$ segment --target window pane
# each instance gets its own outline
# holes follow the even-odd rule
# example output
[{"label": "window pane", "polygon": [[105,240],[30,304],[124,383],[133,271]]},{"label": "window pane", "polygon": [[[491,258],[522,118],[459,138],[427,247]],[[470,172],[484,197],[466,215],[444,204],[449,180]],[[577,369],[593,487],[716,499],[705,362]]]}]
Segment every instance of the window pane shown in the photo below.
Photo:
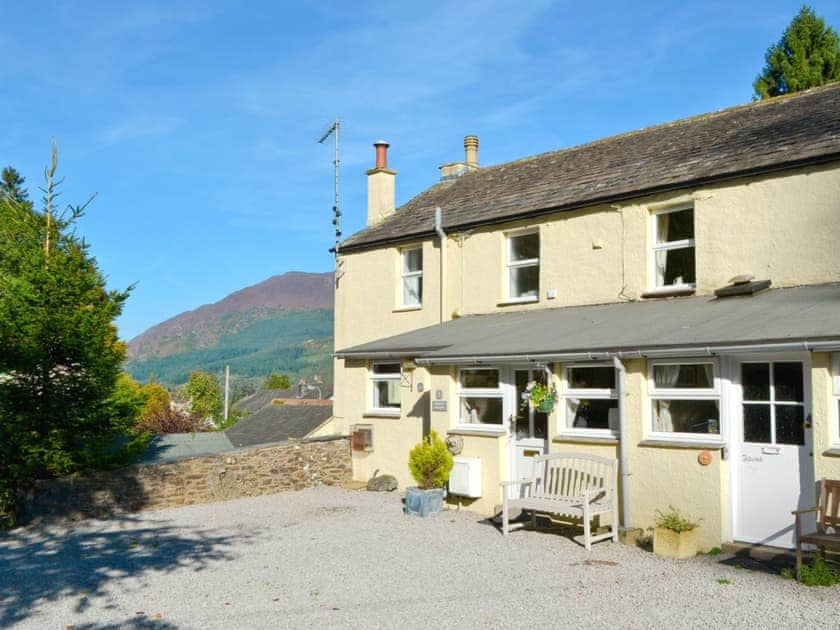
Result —
[{"label": "window pane", "polygon": [[719,407],[717,400],[673,400],[655,400],[653,405],[654,415],[654,431],[665,432],[711,434],[720,434]]},{"label": "window pane", "polygon": [[654,365],[654,379],[656,388],[671,388],[714,389],[714,365],[710,363],[703,364],[669,365]]},{"label": "window pane", "polygon": [[547,439],[548,435],[548,414],[536,411],[534,411],[534,430],[532,438]]},{"label": "window pane", "polygon": [[531,265],[524,267],[515,267],[510,269],[510,298],[537,297],[539,293],[539,265]]},{"label": "window pane", "polygon": [[781,444],[789,444],[804,445],[804,406],[794,405],[777,405],[775,409],[776,413],[776,443]]},{"label": "window pane", "polygon": [[533,233],[514,237],[510,237],[510,258],[511,262],[533,259],[539,258],[539,233]]},{"label": "window pane", "polygon": [[373,369],[374,374],[400,374],[400,363],[381,363],[379,364],[374,364]]},{"label": "window pane", "polygon": [[570,388],[581,389],[615,389],[615,371],[613,367],[601,366],[603,367],[574,367],[568,369],[567,374]]},{"label": "window pane", "polygon": [[403,278],[403,305],[410,306],[421,305],[422,301],[422,276],[415,276],[411,277]]},{"label": "window pane", "polygon": [[466,369],[461,371],[461,384],[462,388],[473,389],[477,388],[488,389],[497,389],[499,386],[499,377],[498,370],[490,369]]},{"label": "window pane", "polygon": [[569,427],[574,428],[607,429],[618,430],[618,401],[614,399],[577,399],[567,398],[568,417]]},{"label": "window pane", "polygon": [[770,379],[769,364],[765,363],[745,363],[741,365],[741,378],[744,400],[751,400],[770,401]]},{"label": "window pane", "polygon": [[744,441],[754,443],[771,443],[771,416],[769,404],[751,404],[747,405],[743,405],[743,423]]},{"label": "window pane", "polygon": [[460,416],[462,422],[473,424],[477,423],[501,425],[503,416],[501,398],[461,397],[461,409]]},{"label": "window pane", "polygon": [[404,272],[416,272],[422,270],[422,249],[418,248],[416,249],[406,250],[403,252],[404,266]]},{"label": "window pane", "polygon": [[695,251],[693,246],[668,250],[662,250],[655,252],[658,286],[667,286],[689,284],[695,284]]},{"label": "window pane", "polygon": [[388,381],[374,381],[374,408],[400,408],[400,382],[396,380],[390,380]]},{"label": "window pane", "polygon": [[657,215],[657,242],[662,243],[690,239],[694,239],[693,209],[688,209],[680,211],[664,213]]},{"label": "window pane", "polygon": [[793,401],[800,402],[804,402],[803,369],[802,363],[798,362],[783,362],[781,363],[774,363],[773,367],[774,385],[774,400]]}]

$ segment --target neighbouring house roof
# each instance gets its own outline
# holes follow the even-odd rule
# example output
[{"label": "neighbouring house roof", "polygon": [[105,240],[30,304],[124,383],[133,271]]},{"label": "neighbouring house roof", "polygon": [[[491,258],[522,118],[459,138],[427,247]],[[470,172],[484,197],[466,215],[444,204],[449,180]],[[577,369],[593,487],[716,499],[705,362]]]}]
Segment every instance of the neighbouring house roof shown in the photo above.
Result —
[{"label": "neighbouring house roof", "polygon": [[314,405],[273,404],[269,403],[241,420],[224,432],[235,447],[240,447],[279,442],[291,439],[302,439],[332,417],[333,404]]},{"label": "neighbouring house roof", "polygon": [[347,252],[434,235],[435,206],[442,207],[443,228],[447,231],[513,220],[517,218],[624,200],[639,196],[733,178],[840,159],[840,82],[789,96],[766,100],[606,138],[584,145],[480,169],[448,182],[438,183],[403,205],[390,217],[347,238],[340,249]]},{"label": "neighbouring house roof", "polygon": [[840,349],[840,283],[767,290],[751,296],[718,298],[705,296],[544,309],[468,316],[403,334],[340,350],[335,354],[345,358],[407,357],[430,360],[511,357],[608,353],[647,354],[672,348],[709,348],[797,342],[835,342]]},{"label": "neighbouring house roof", "polygon": [[194,433],[166,434],[156,435],[151,438],[147,447],[137,461],[142,464],[156,464],[172,462],[196,457],[216,455],[234,450],[234,446],[225,434],[220,432],[198,432]]},{"label": "neighbouring house roof", "polygon": [[[249,413],[255,413],[276,399],[297,399],[298,395],[298,391],[297,387],[286,389],[264,389],[243,398],[233,404],[233,408],[237,410]],[[328,385],[320,385],[322,398],[327,399],[332,396],[332,386]],[[318,399],[318,392],[309,390],[300,398],[306,400],[314,400]]]}]

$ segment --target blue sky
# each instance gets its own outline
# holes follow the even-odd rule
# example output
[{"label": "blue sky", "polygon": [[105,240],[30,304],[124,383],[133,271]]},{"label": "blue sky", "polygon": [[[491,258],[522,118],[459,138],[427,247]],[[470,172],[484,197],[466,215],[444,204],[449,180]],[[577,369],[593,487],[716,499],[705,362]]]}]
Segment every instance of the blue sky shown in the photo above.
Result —
[{"label": "blue sky", "polygon": [[[365,169],[373,165],[373,141],[382,137],[391,143],[389,162],[397,171],[397,204],[403,203],[437,180],[440,163],[462,159],[464,134],[480,135],[480,163],[494,164],[748,101],[767,46],[776,41],[801,4],[781,1],[676,3],[643,1],[604,3],[522,1],[402,2],[19,2],[0,0],[0,82],[4,87],[0,103],[0,166],[13,165],[25,176],[32,192],[40,185],[52,138],[58,140],[65,202],[81,203],[96,191],[98,196],[79,226],[114,288],[137,285],[118,324],[126,340],[153,324],[276,274],[291,270],[331,270],[332,149],[315,141],[334,116],[342,118],[342,204],[345,236],[363,227],[366,203]],[[810,5],[836,29],[840,28],[840,2],[823,0]]]}]

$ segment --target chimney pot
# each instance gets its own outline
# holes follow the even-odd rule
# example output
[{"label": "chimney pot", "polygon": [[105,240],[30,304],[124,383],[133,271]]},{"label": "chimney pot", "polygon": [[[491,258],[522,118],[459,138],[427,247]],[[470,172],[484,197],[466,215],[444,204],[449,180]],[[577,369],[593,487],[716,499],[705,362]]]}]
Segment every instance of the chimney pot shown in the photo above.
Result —
[{"label": "chimney pot", "polygon": [[468,135],[464,137],[465,159],[465,163],[469,169],[474,169],[478,168],[478,154],[479,140],[477,136],[473,135]]},{"label": "chimney pot", "polygon": [[376,150],[376,156],[375,169],[387,169],[387,151],[390,145],[385,140],[379,140],[374,143],[374,146]]}]

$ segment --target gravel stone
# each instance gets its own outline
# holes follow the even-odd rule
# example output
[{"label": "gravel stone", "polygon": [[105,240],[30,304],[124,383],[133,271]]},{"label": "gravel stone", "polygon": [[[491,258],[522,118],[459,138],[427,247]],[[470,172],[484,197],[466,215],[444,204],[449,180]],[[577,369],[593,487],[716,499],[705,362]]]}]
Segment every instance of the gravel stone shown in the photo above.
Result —
[{"label": "gravel stone", "polygon": [[736,568],[734,560],[721,556],[678,561],[660,558],[637,548],[609,542],[597,543],[590,554],[570,539],[556,533],[522,530],[503,538],[496,527],[470,511],[448,511],[423,520],[403,515],[399,493],[369,493],[322,487],[302,491],[150,512],[107,520],[15,529],[0,536],[0,627],[43,628],[275,628],[524,628],[547,627],[672,628],[698,627],[807,628],[837,627],[837,605],[840,588],[808,588],[769,572]]}]

